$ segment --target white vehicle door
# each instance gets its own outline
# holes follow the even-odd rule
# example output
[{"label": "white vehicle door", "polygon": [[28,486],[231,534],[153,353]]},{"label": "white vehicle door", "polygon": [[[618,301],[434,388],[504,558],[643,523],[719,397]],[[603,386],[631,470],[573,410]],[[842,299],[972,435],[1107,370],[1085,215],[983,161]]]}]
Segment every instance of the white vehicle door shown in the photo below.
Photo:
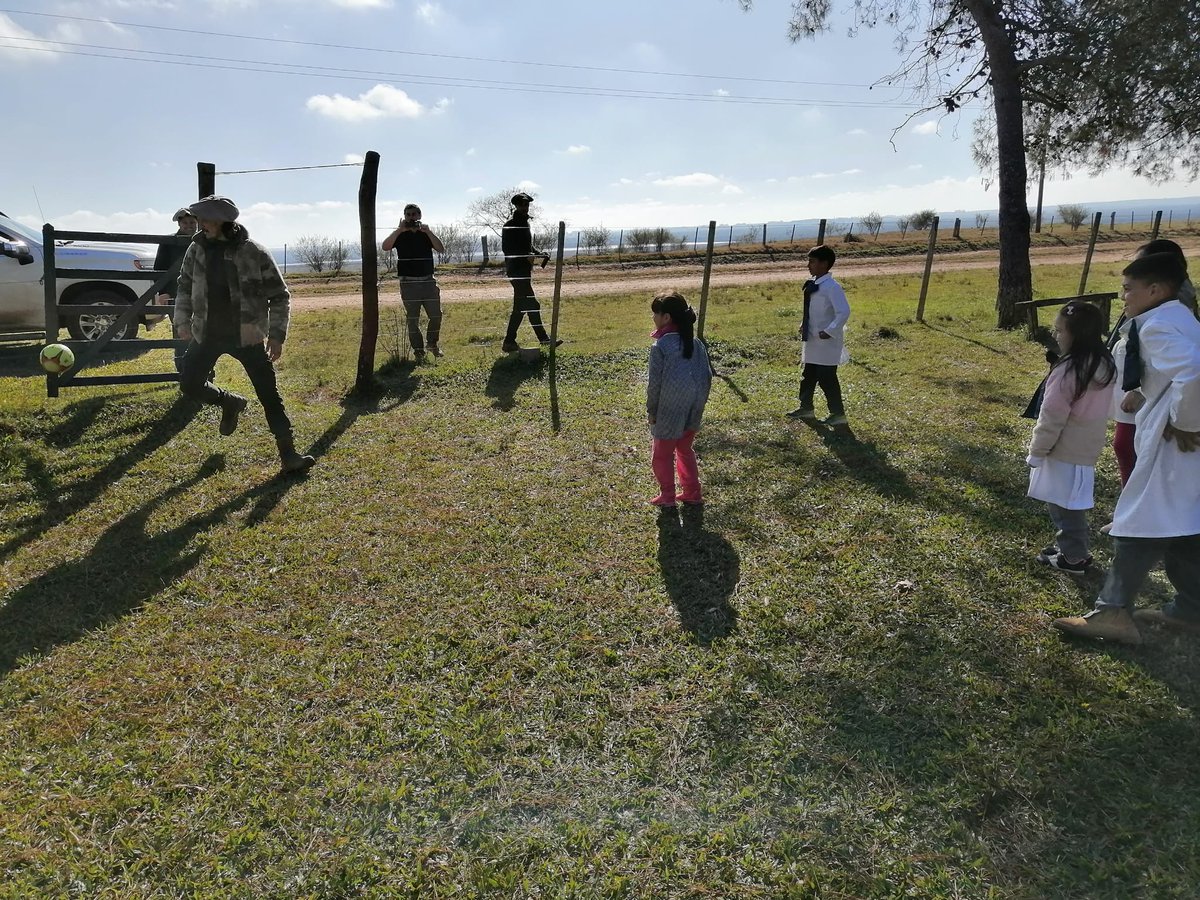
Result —
[{"label": "white vehicle door", "polygon": [[[39,247],[30,246],[29,250],[34,257],[34,262],[23,265],[15,258],[0,255],[0,327],[10,330],[18,328],[36,330],[45,328],[45,301],[42,281],[43,261]],[[21,235],[8,234],[0,227],[0,240],[21,240]]]}]

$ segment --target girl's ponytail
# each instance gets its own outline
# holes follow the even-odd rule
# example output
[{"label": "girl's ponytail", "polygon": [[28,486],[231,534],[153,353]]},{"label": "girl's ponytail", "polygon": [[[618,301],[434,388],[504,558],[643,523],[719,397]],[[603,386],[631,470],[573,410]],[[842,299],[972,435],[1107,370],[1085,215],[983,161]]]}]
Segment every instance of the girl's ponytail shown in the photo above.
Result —
[{"label": "girl's ponytail", "polygon": [[682,295],[677,292],[666,292],[657,295],[652,299],[651,307],[653,312],[668,315],[676,327],[681,339],[683,358],[691,358],[694,351],[694,326],[697,319],[696,314]]}]

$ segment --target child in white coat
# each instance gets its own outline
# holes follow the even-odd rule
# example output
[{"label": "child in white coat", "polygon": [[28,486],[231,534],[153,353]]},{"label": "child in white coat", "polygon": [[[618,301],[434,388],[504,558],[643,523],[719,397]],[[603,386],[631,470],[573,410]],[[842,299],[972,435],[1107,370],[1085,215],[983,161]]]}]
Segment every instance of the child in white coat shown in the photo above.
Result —
[{"label": "child in white coat", "polygon": [[1043,400],[1026,458],[1030,471],[1028,497],[1045,502],[1057,532],[1055,542],[1038,553],[1038,561],[1073,574],[1083,573],[1091,563],[1087,510],[1093,507],[1094,469],[1105,442],[1115,378],[1115,366],[1103,339],[1104,319],[1099,309],[1089,303],[1068,303],[1057,316],[1054,331],[1061,355],[1046,380]]},{"label": "child in white coat", "polygon": [[829,425],[846,425],[847,421],[837,367],[841,363],[844,351],[844,328],[850,316],[850,309],[844,290],[829,273],[837,259],[835,251],[826,245],[820,245],[809,251],[808,268],[811,278],[805,282],[801,330],[803,370],[799,390],[799,406],[787,414],[789,418],[815,420],[814,398],[816,386],[821,386],[831,416],[824,422]]},{"label": "child in white coat", "polygon": [[[1131,320],[1125,367],[1138,366],[1145,402],[1137,412],[1135,442],[1137,461],[1118,501],[1110,534],[1114,540],[1114,559],[1092,611],[1083,615],[1055,619],[1054,628],[1080,636],[1138,645],[1142,639],[1138,624],[1156,624],[1200,634],[1200,322],[1178,298],[1185,272],[1172,254],[1158,253],[1136,259],[1123,270],[1123,289],[1126,311]],[[1149,573],[1161,561],[1177,596],[1161,609],[1134,610],[1135,599]]]}]

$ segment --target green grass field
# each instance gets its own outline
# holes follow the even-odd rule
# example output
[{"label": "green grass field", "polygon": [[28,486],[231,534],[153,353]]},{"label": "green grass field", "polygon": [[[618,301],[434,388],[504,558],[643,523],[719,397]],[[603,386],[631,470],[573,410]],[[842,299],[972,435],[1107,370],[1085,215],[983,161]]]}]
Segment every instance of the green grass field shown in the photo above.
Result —
[{"label": "green grass field", "polygon": [[[1052,530],[1044,512],[1025,498],[1027,422],[1017,417],[1046,364],[1024,335],[993,330],[994,274],[967,272],[936,275],[924,325],[914,323],[917,277],[849,280],[851,363],[842,369],[853,433],[834,434],[784,420],[798,385],[798,286],[715,291],[707,331],[720,373],[697,446],[709,504],[683,520],[654,513],[644,413],[648,297],[575,300],[563,310],[556,384],[560,429],[552,428],[550,369],[497,358],[505,304],[448,306],[443,361],[418,367],[386,361],[395,339],[385,313],[379,397],[346,400],[358,347],[358,320],[346,310],[298,316],[279,371],[301,445],[320,455],[308,478],[276,480],[274,448],[255,403],[234,438],[219,438],[213,410],[196,413],[167,386],[75,388],[50,401],[30,361],[5,357],[0,398],[0,897],[198,897],[1059,898],[1193,897],[1200,880],[1199,643],[1159,633],[1141,649],[1070,644],[1052,634],[1049,619],[1090,605],[1099,577],[1073,580],[1032,561]],[[1073,294],[1077,268],[1037,268],[1039,296]],[[1098,526],[1115,502],[1115,466],[1107,453],[1098,471]],[[151,372],[169,364],[156,350],[112,369]],[[217,379],[247,389],[237,364],[224,359]],[[1115,268],[1093,268],[1093,286],[1115,284]]]}]

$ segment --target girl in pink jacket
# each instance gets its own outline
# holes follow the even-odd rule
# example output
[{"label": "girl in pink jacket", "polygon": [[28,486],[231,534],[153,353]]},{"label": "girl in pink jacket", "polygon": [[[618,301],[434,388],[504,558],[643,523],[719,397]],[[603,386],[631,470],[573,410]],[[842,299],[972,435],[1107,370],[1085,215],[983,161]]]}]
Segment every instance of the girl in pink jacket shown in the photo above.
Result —
[{"label": "girl in pink jacket", "polygon": [[1092,562],[1086,511],[1093,507],[1094,467],[1105,443],[1116,370],[1103,336],[1103,316],[1097,307],[1080,301],[1065,306],[1056,318],[1054,331],[1061,355],[1047,379],[1044,397],[1029,447],[1027,462],[1031,469],[1028,496],[1045,502],[1057,532],[1055,541],[1037,555],[1038,561],[1073,574],[1083,573]]}]

